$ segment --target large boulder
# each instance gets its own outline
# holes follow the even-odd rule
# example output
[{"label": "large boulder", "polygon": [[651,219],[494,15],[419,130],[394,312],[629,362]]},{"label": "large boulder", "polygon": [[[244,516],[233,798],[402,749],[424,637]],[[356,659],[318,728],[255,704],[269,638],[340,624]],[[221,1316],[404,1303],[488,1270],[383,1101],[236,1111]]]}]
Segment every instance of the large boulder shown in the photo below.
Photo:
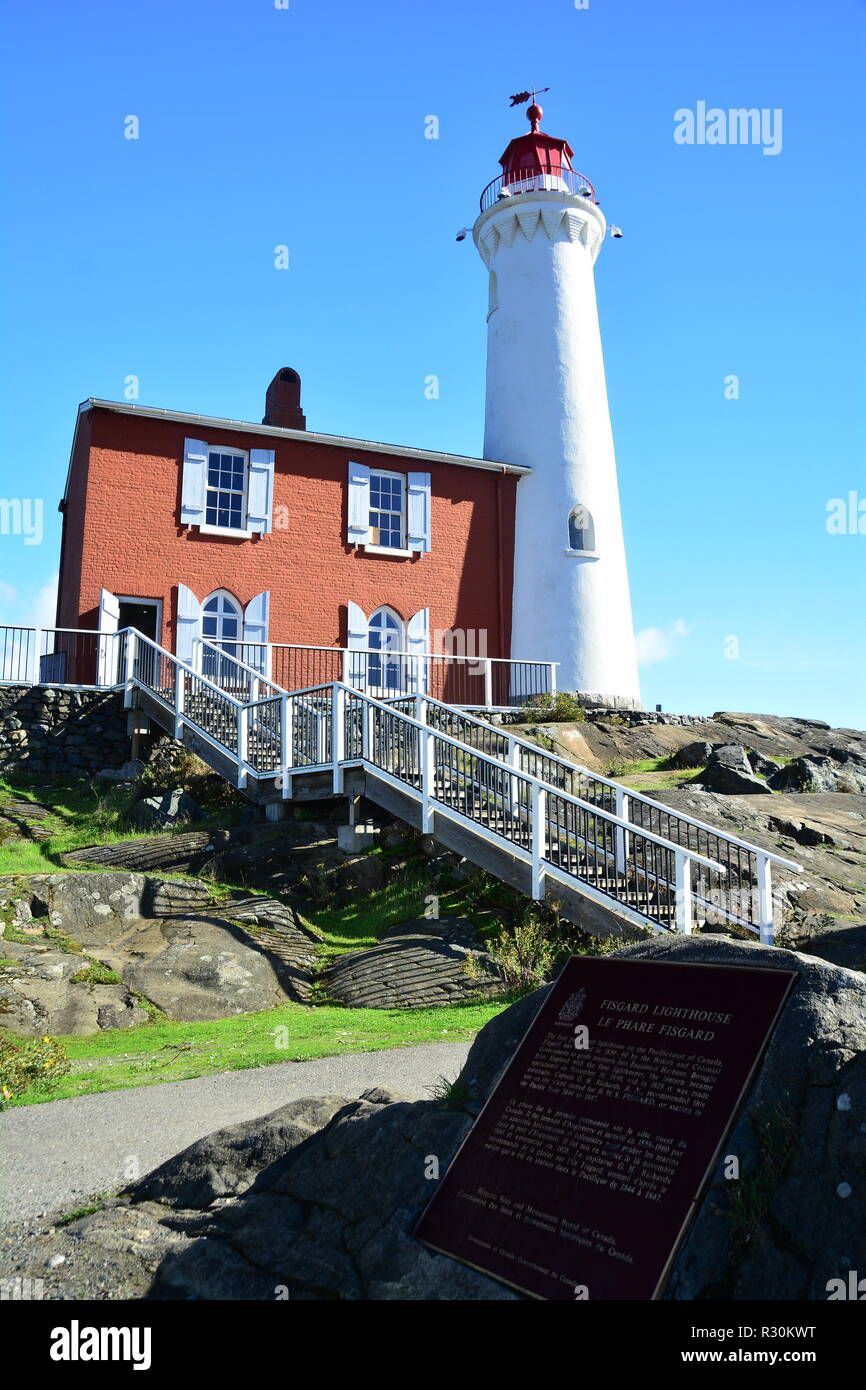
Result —
[{"label": "large boulder", "polygon": [[713,754],[713,745],[705,740],[697,740],[685,744],[672,754],[669,760],[671,767],[677,769],[704,768]]},{"label": "large boulder", "polygon": [[705,769],[694,780],[710,790],[732,795],[773,794],[767,783],[755,775],[750,765],[744,747],[734,744],[723,744],[713,748]]},{"label": "large boulder", "polygon": [[183,788],[175,788],[163,794],[145,798],[135,803],[128,814],[128,818],[133,825],[143,829],[165,829],[178,824],[201,819],[203,814],[200,807]]},{"label": "large boulder", "polygon": [[[414,1103],[378,1090],[352,1101],[332,1096],[288,1106],[250,1124],[217,1132],[163,1165],[107,1209],[63,1229],[63,1238],[81,1259],[87,1250],[122,1251],[125,1259],[140,1249],[142,1221],[160,1257],[145,1265],[151,1298],[402,1300],[519,1300],[521,1295],[477,1271],[419,1245],[410,1233],[432,1190],[431,1156],[444,1172],[547,994],[543,988],[501,1013],[478,1036],[449,1098]],[[828,1280],[845,1276],[861,1262],[860,1235],[866,1224],[866,985],[863,975],[797,953],[709,935],[655,939],[624,949],[623,958],[795,970],[798,977],[672,1268],[664,1297],[674,1300],[825,1300]],[[739,1181],[725,1179],[726,1155],[740,1158]]]},{"label": "large boulder", "polygon": [[769,785],[775,790],[809,793],[840,792],[866,794],[866,761],[854,755],[845,754],[844,750],[833,750],[843,754],[842,762],[828,756],[808,754],[795,759],[774,771],[768,778]]},{"label": "large boulder", "polygon": [[[298,995],[292,988],[297,972],[268,945],[268,949],[242,927],[220,917],[203,917],[142,924],[150,939],[126,943],[126,953],[134,957],[122,966],[123,983],[158,1006],[171,1020],[202,1021],[267,1009]],[[160,934],[159,949],[153,950],[154,933]],[[312,946],[305,941],[309,962],[312,958]],[[142,959],[135,959],[137,953],[148,954]]]}]

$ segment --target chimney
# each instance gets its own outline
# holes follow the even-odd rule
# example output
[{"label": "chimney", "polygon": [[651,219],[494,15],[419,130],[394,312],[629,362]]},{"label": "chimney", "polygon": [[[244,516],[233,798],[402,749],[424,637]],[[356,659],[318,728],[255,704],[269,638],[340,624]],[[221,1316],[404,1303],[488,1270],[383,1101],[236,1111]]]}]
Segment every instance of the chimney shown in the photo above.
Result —
[{"label": "chimney", "polygon": [[276,427],[305,430],[306,420],[300,404],[301,388],[301,381],[297,372],[290,368],[283,368],[278,371],[267,389],[264,415],[262,423]]}]

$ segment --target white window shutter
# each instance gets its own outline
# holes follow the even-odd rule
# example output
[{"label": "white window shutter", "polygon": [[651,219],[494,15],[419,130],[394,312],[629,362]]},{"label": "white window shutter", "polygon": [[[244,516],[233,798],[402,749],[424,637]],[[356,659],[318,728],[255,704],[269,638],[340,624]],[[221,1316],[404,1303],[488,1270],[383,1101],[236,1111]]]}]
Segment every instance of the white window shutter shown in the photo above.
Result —
[{"label": "white window shutter", "polygon": [[247,512],[247,529],[265,534],[271,532],[272,528],[273,493],[275,454],[273,450],[259,449],[250,449]]},{"label": "white window shutter", "polygon": [[175,646],[175,654],[180,661],[188,665],[193,665],[196,640],[201,636],[201,605],[195,594],[186,585],[178,584],[177,628]]},{"label": "white window shutter", "polygon": [[431,475],[427,473],[408,473],[407,526],[407,549],[424,552],[430,550]]},{"label": "white window shutter", "polygon": [[429,608],[424,608],[411,616],[407,624],[407,650],[410,655],[407,659],[407,686],[413,693],[422,693],[428,688],[428,662],[425,658],[429,652]]},{"label": "white window shutter", "polygon": [[347,539],[349,544],[355,545],[369,543],[369,533],[370,467],[349,461],[348,470],[348,524]]},{"label": "white window shutter", "polygon": [[[352,601],[348,601],[347,606],[348,613],[347,646],[349,650],[343,677],[344,681],[355,688],[362,689],[366,686],[366,674],[368,658],[364,649],[369,648],[369,627],[367,618],[360,606]],[[353,656],[352,651],[359,654]]]},{"label": "white window shutter", "polygon": [[206,442],[188,437],[184,442],[184,451],[181,496],[181,523],[185,525],[203,524],[205,520],[206,491],[208,460],[208,446]]},{"label": "white window shutter", "polygon": [[[244,608],[243,639],[245,644],[267,644],[268,640],[270,591],[263,591],[255,596]],[[256,646],[250,651],[245,651],[242,658],[245,663],[265,675],[268,673],[268,651],[266,646]]]}]

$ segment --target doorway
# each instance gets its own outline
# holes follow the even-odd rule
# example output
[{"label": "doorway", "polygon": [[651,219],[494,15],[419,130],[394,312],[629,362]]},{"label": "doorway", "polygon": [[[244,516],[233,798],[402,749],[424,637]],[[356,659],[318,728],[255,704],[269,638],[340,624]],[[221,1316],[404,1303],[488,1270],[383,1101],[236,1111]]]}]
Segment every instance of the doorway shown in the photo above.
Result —
[{"label": "doorway", "polygon": [[133,627],[159,645],[160,639],[161,600],[155,599],[129,598],[119,597],[118,629]]}]

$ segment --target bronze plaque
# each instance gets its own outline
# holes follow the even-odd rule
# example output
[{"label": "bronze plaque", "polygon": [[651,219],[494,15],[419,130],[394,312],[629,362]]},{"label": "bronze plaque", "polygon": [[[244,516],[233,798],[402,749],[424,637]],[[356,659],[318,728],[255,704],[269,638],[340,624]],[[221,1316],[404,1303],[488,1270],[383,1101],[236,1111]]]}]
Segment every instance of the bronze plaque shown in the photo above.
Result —
[{"label": "bronze plaque", "polygon": [[781,969],[571,957],[437,1189],[413,1233],[419,1240],[539,1299],[652,1299],[660,1295],[674,1255],[796,975]]}]

